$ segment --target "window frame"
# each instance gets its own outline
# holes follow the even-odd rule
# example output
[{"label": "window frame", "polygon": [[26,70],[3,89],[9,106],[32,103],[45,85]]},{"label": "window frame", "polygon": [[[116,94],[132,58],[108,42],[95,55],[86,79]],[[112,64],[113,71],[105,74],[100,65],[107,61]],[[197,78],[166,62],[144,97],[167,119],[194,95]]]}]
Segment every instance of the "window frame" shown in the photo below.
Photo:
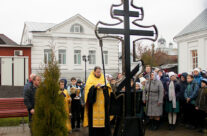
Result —
[{"label": "window frame", "polygon": [[[44,64],[48,65],[50,60],[48,59],[51,58],[52,60],[52,49],[44,49]],[[51,55],[50,57],[48,56]],[[46,56],[45,57],[45,55],[46,55]]]},{"label": "window frame", "polygon": [[[109,64],[109,53],[106,49],[105,51],[103,51],[104,60],[104,64],[107,65]],[[107,56],[107,60],[106,58]]]},{"label": "window frame", "polygon": [[[90,50],[89,51],[89,61],[89,65],[96,65],[96,50],[92,49]],[[92,62],[92,57],[93,58],[92,56],[94,56],[94,58],[93,62],[95,63],[90,63]],[[93,51],[94,53],[95,54],[91,54],[90,52]]]},{"label": "window frame", "polygon": [[[77,25],[72,26],[74,27],[74,33],[81,33],[81,26],[76,24]],[[79,31],[76,31],[77,30]]]},{"label": "window frame", "polygon": [[198,50],[196,49],[192,50],[191,51],[191,67],[194,69],[198,67]]},{"label": "window frame", "polygon": [[[82,52],[81,49],[74,49],[74,58],[73,62],[74,60],[74,65],[81,65],[82,63],[82,62],[81,59],[82,61],[81,56],[81,52]],[[81,51],[79,53],[76,53],[76,51]],[[77,60],[76,61],[76,59],[77,59]],[[77,62],[77,63],[76,64],[76,62]]]},{"label": "window frame", "polygon": [[[70,32],[73,33],[83,33],[84,30],[83,29],[82,25],[78,24],[73,24],[70,29]],[[77,30],[79,31],[76,31]]]},{"label": "window frame", "polygon": [[[58,49],[58,64],[61,65],[66,65],[67,63],[67,55],[66,51],[67,53],[66,49]],[[64,51],[64,53],[62,52],[60,51]],[[65,60],[64,62],[64,58],[65,56]],[[60,60],[60,58],[61,59],[61,63]],[[61,58],[60,57],[61,54]]]}]

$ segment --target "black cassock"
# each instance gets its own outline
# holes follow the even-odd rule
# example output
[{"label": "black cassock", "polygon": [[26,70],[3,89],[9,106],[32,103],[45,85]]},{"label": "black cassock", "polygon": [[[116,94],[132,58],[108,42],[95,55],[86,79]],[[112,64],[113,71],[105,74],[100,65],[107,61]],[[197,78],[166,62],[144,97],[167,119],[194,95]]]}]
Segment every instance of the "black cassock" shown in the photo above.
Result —
[{"label": "black cassock", "polygon": [[99,100],[96,99],[97,93],[97,89],[93,86],[92,86],[89,91],[88,96],[88,120],[89,132],[89,136],[111,136],[110,122],[109,109],[109,104],[110,99],[108,91],[108,87],[103,87],[103,91],[105,104],[105,128],[93,128],[93,104],[97,101]]}]

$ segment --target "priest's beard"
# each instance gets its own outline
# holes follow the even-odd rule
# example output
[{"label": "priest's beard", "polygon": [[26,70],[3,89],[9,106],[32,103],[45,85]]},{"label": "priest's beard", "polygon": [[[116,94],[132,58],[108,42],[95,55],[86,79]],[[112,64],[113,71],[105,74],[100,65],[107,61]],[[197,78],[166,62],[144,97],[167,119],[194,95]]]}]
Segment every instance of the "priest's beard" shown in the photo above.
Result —
[{"label": "priest's beard", "polygon": [[100,78],[102,76],[98,76],[95,74],[93,75],[97,78]]}]

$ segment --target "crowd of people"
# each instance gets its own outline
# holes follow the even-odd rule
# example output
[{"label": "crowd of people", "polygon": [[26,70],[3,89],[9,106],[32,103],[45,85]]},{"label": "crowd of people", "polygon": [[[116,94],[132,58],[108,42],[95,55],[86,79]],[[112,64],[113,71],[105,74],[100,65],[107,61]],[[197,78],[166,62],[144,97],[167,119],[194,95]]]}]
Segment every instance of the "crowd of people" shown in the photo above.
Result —
[{"label": "crowd of people", "polygon": [[138,83],[141,83],[141,87],[143,91],[143,104],[146,108],[145,113],[146,117],[145,118],[149,123],[149,130],[155,130],[159,129],[160,123],[167,118],[169,126],[168,125],[169,130],[175,130],[177,121],[177,118],[183,124],[184,124],[187,129],[195,130],[196,128],[199,132],[203,132],[205,127],[205,119],[207,111],[207,72],[198,68],[195,68],[192,73],[185,73],[177,74],[173,72],[166,72],[162,70],[158,69],[154,69],[154,71],[152,71],[150,66],[146,66],[145,72],[142,74],[140,79],[138,79]]},{"label": "crowd of people", "polygon": [[[207,72],[198,68],[195,68],[192,73],[187,73],[177,74],[173,72],[166,72],[160,69],[153,69],[148,65],[147,65],[144,72],[131,80],[131,89],[141,93],[141,98],[139,102],[141,105],[142,117],[148,125],[147,125],[150,130],[158,130],[161,123],[167,119],[169,124],[168,128],[173,131],[176,127],[177,120],[184,124],[187,129],[198,129],[199,132],[203,132],[205,125],[205,120],[207,109]],[[69,132],[71,133],[73,129],[79,129],[81,125],[89,127],[89,136],[105,136],[110,133],[110,122],[109,113],[104,109],[109,109],[109,98],[112,93],[117,95],[126,91],[125,86],[120,90],[116,90],[119,85],[125,78],[124,74],[118,73],[115,78],[108,74],[105,75],[106,79],[106,84],[100,67],[95,67],[89,76],[87,81],[85,84],[79,79],[72,77],[69,85],[66,79],[60,79],[59,83],[60,87],[59,94],[64,95],[66,104],[65,107],[68,114],[68,119],[66,124]],[[29,121],[32,122],[32,115],[35,114],[35,93],[41,81],[39,75],[31,74],[29,82],[24,86],[24,94],[25,104],[29,113]],[[115,118],[110,121],[116,122]]]}]

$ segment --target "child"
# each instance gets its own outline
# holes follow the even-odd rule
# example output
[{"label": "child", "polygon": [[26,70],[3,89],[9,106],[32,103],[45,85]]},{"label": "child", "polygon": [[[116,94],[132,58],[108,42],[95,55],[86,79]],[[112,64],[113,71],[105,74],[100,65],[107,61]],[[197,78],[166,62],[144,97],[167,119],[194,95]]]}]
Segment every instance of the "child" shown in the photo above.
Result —
[{"label": "child", "polygon": [[[80,113],[81,107],[81,96],[80,89],[77,85],[77,81],[75,77],[72,77],[71,80],[71,84],[68,88],[69,93],[72,99],[71,107],[72,115],[72,120],[71,118],[72,124],[72,129],[76,128],[80,128],[80,117],[81,111]],[[77,125],[76,123],[77,121]]]},{"label": "child", "polygon": [[146,81],[148,81],[143,77],[141,77],[140,80],[141,85],[142,85],[141,89],[144,90]]},{"label": "child", "polygon": [[137,81],[135,87],[136,91],[140,91],[141,89],[141,84],[138,82]]},{"label": "child", "polygon": [[202,76],[201,78],[200,69],[199,68],[195,68],[193,71],[194,80],[198,83],[199,87],[201,87],[201,82]]},{"label": "child", "polygon": [[198,96],[196,100],[196,108],[195,106],[196,111],[197,123],[198,121],[197,125],[199,125],[199,132],[201,132],[202,133],[205,127],[205,120],[207,109],[207,79],[205,78],[204,77],[201,81],[201,88],[198,93]]},{"label": "child", "polygon": [[77,83],[77,81],[75,77],[72,77],[71,80],[71,85],[69,85],[67,90],[68,90],[69,95],[71,95],[71,91],[70,93],[72,87],[77,88],[78,88]]},{"label": "child", "polygon": [[71,122],[69,116],[70,112],[71,100],[70,96],[67,91],[68,90],[64,89],[64,82],[65,84],[64,80],[60,80],[59,84],[60,86],[59,94],[64,96],[66,98],[64,99],[65,105],[65,109],[68,117],[67,118],[66,123],[66,127],[69,133],[72,129],[71,128]]},{"label": "child", "polygon": [[143,90],[141,89],[142,87],[141,83],[137,82],[136,82],[135,86],[136,92],[136,102],[137,106],[136,104],[137,108],[137,111],[136,112],[138,116],[141,115],[139,116],[143,118],[144,116],[144,106],[142,100]]},{"label": "child", "polygon": [[184,115],[185,119],[184,119],[187,123],[186,127],[189,129],[193,129],[197,128],[195,126],[195,102],[198,92],[199,86],[198,84],[194,79],[193,75],[188,75],[187,78],[187,87],[184,93],[184,95],[186,102],[184,108]]},{"label": "child", "polygon": [[176,79],[176,76],[174,72],[170,72],[169,75],[170,80],[165,91],[165,98],[166,102],[165,106],[165,110],[168,114],[169,128],[169,130],[174,130],[175,128],[175,126],[177,118],[177,113],[178,113],[180,109],[179,108],[180,89],[180,87]]}]

